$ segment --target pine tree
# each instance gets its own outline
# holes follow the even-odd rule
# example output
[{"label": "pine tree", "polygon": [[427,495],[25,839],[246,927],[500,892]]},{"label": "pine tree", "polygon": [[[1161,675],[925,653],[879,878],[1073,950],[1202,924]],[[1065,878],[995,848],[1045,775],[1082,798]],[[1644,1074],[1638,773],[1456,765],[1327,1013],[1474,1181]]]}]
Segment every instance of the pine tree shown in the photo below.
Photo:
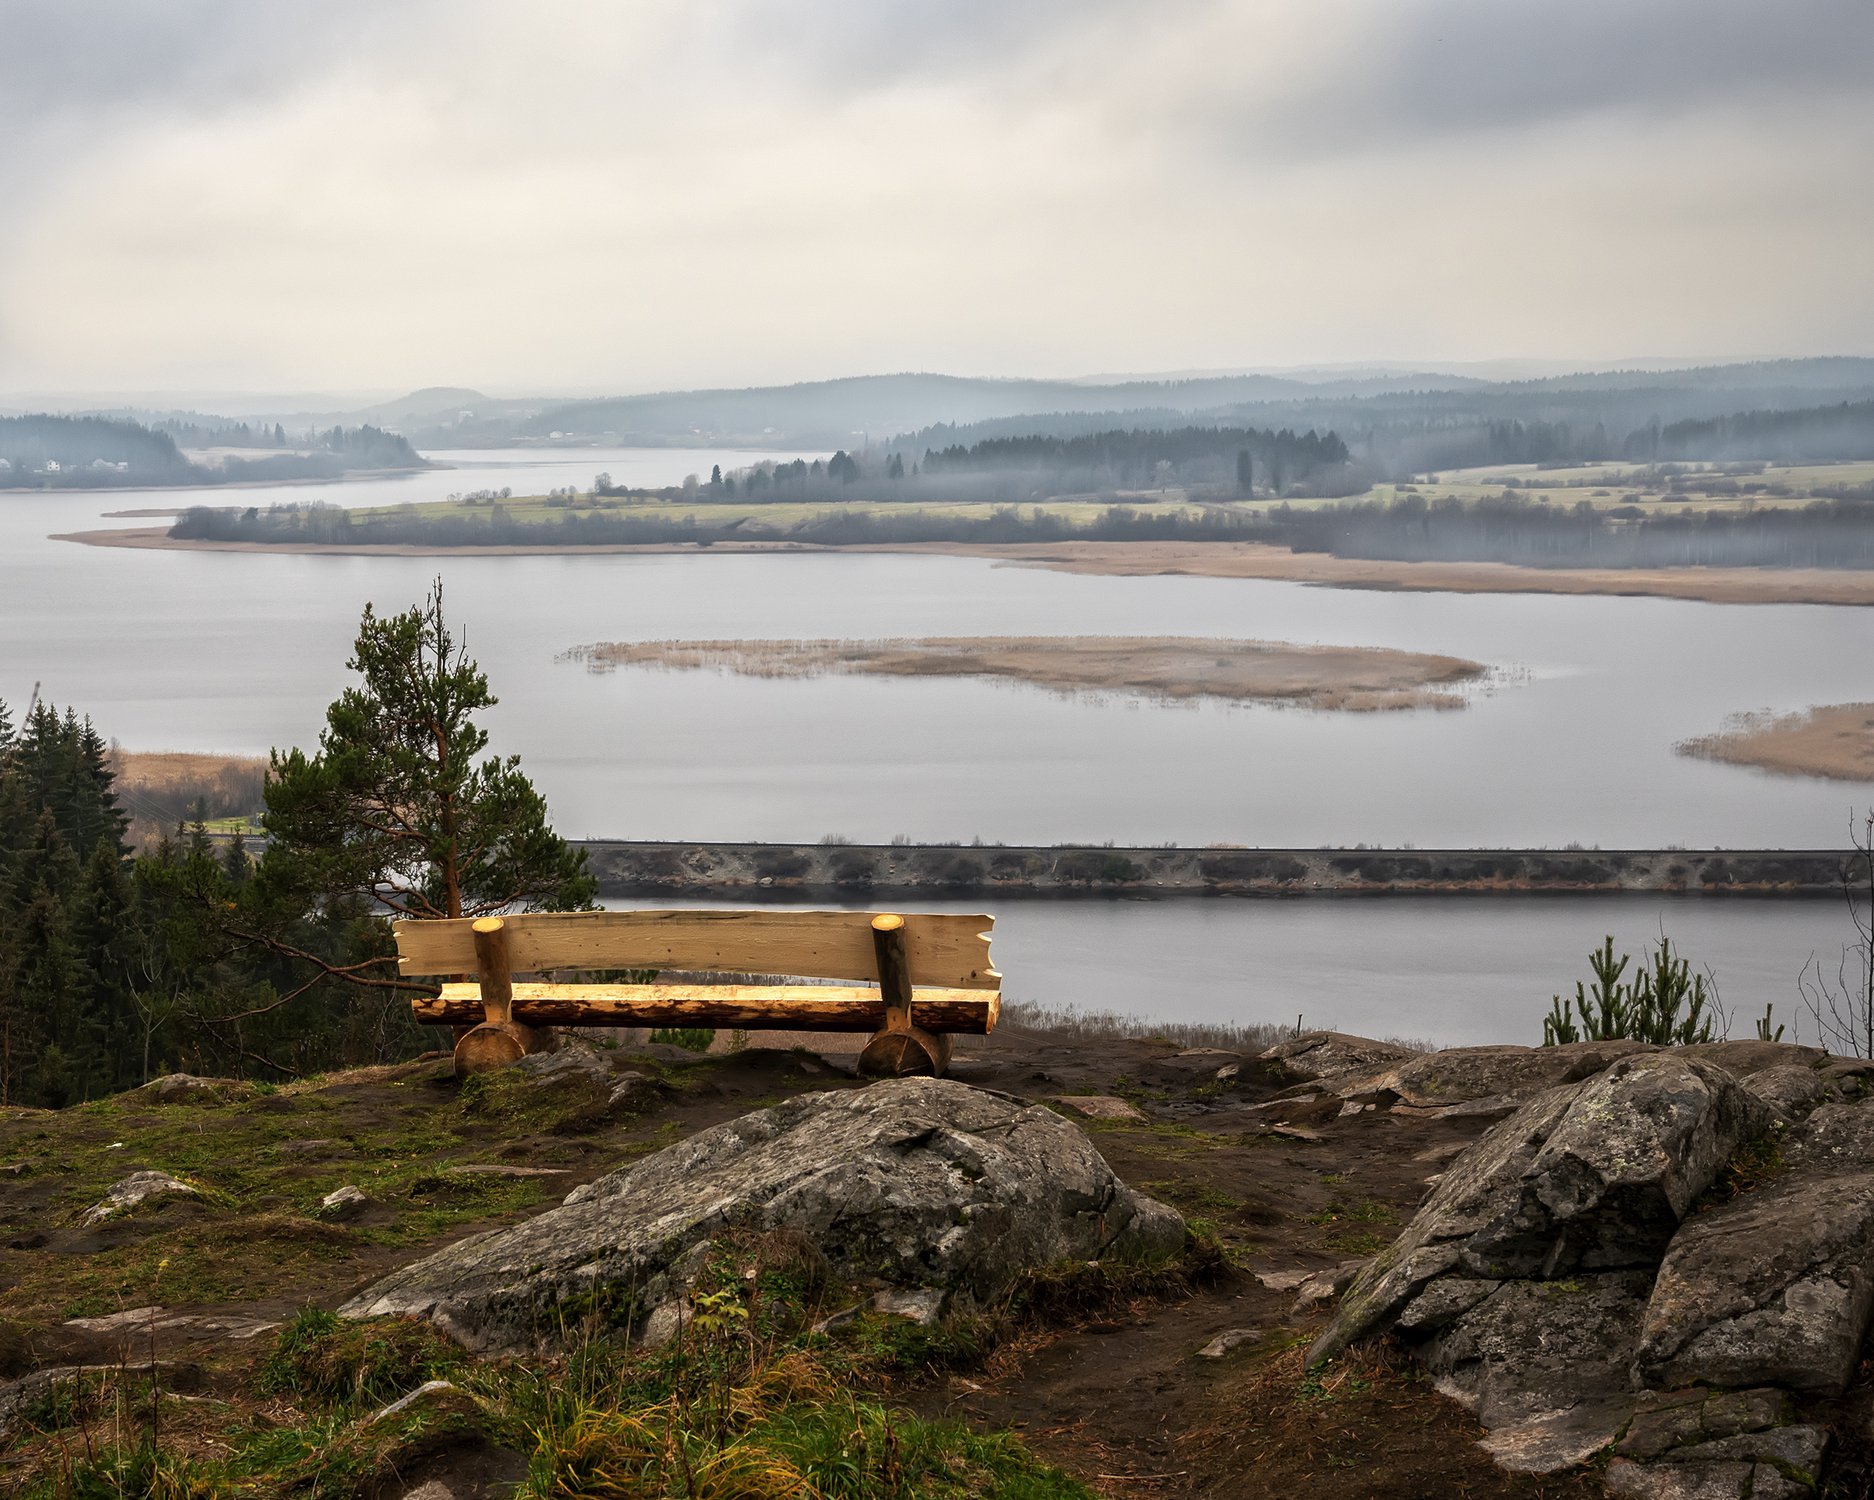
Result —
[{"label": "pine tree", "polygon": [[260,866],[259,883],[275,894],[292,893],[301,911],[335,900],[418,917],[463,917],[516,908],[575,909],[589,906],[594,889],[583,858],[550,829],[543,800],[512,757],[479,759],[489,738],[475,716],[496,703],[485,676],[447,624],[440,578],[422,606],[382,618],[367,604],[350,666],[363,678],[330,706],[317,753],[274,753],[263,822],[272,840]]}]

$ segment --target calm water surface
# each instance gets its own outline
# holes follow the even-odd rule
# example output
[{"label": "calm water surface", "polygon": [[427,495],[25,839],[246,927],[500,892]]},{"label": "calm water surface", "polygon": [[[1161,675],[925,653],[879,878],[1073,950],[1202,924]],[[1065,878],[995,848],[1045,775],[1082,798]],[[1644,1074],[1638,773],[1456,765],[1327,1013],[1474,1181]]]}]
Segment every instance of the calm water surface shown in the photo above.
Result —
[{"label": "calm water surface", "polygon": [[[649,485],[750,461],[750,454],[587,449],[438,456],[459,467],[394,480],[273,490],[0,496],[0,697],[19,706],[36,684],[130,747],[252,752],[314,742],[365,601],[405,608],[436,574],[503,702],[490,719],[498,750],[520,753],[569,835],[713,839],[821,837],[1285,844],[1833,845],[1869,790],[1689,761],[1671,749],[1737,711],[1874,699],[1874,610],[1612,598],[1381,593],[1198,578],[1099,578],[941,557],[746,556],[379,558],[121,551],[47,540],[50,533],[114,524],[103,513],[146,506],[284,500],[374,504],[508,485],[520,493],[589,482],[595,471]],[[1606,919],[1570,903],[1392,902],[1023,905],[1007,934],[1014,994],[1168,1015],[1305,1013],[1347,1026],[1454,1038],[1527,1033],[1529,1006],[1576,972]],[[602,639],[1045,634],[1209,634],[1455,653],[1491,664],[1495,679],[1461,711],[1337,716],[1277,708],[1080,698],[974,681],[770,681],[638,669],[600,677],[560,654]],[[1787,983],[1838,918],[1827,902],[1690,904],[1676,909],[1738,1002]],[[1658,925],[1635,919],[1635,945]]]},{"label": "calm water surface", "polygon": [[[958,558],[911,556],[573,556],[457,559],[140,552],[48,541],[48,533],[97,526],[104,511],[193,501],[192,493],[0,497],[0,696],[18,705],[37,683],[130,747],[256,752],[315,739],[324,706],[347,680],[343,663],[364,601],[403,608],[440,572],[457,618],[503,701],[491,720],[500,749],[521,753],[568,834],[662,838],[886,838],[1283,844],[1694,844],[1793,846],[1837,843],[1860,789],[1692,761],[1672,753],[1675,741],[1715,729],[1730,712],[1874,698],[1874,610],[1800,606],[1731,606],[1636,598],[1380,593],[1255,581],[1080,576]],[[1177,706],[961,680],[763,680],[639,669],[599,677],[559,654],[584,642],[667,637],[860,637],[977,634],[1206,634],[1442,651],[1490,663],[1498,678],[1460,711],[1351,715],[1209,703]],[[587,482],[596,469],[650,483],[749,455],[575,449],[557,453],[441,455],[462,466],[397,480],[244,493],[367,504],[512,483],[518,491]]]},{"label": "calm water surface", "polygon": [[1715,986],[1736,1035],[1749,1036],[1768,1003],[1781,1021],[1813,1043],[1814,1027],[1801,1007],[1795,978],[1813,954],[1834,975],[1852,932],[1842,905],[1834,901],[1618,897],[1496,896],[1467,898],[1383,897],[1279,901],[1246,899],[916,902],[910,910],[994,913],[993,953],[1008,999],[1073,1010],[1115,1013],[1163,1022],[1302,1024],[1451,1045],[1539,1042],[1552,995],[1592,979],[1586,958],[1607,934],[1635,957],[1665,934]]}]

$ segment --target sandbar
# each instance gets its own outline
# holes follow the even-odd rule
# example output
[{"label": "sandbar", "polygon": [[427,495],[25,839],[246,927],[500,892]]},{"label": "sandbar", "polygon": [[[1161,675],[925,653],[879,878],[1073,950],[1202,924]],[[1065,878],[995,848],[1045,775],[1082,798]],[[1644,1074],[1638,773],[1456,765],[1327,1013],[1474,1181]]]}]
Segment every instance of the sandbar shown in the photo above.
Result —
[{"label": "sandbar", "polygon": [[900,553],[966,556],[1087,574],[1258,579],[1367,590],[1637,596],[1732,604],[1874,605],[1874,571],[1725,567],[1646,569],[1547,569],[1488,562],[1431,563],[1339,558],[1257,543],[1211,542],[898,543],[831,547],[780,541],[572,545],[549,543],[454,546],[401,543],[271,543],[171,538],[165,528],[141,527],[58,534],[51,539],[106,547],[251,553],[412,556],[522,556],[567,554],[678,555],[768,553]]},{"label": "sandbar", "polygon": [[838,640],[655,641],[603,643],[576,648],[565,657],[583,661],[595,672],[640,665],[673,670],[714,670],[759,677],[814,677],[830,675],[991,678],[1016,681],[1069,693],[1120,693],[1165,699],[1211,698],[1295,704],[1315,709],[1355,711],[1464,707],[1466,699],[1456,688],[1484,677],[1482,664],[1457,658],[1380,648],[1324,646],[1210,638],[1073,636],[929,638],[864,641]]},{"label": "sandbar", "polygon": [[1874,781],[1874,702],[1811,707],[1791,714],[1740,714],[1719,733],[1683,741],[1674,747],[1682,754],[1786,774],[1850,781]]}]

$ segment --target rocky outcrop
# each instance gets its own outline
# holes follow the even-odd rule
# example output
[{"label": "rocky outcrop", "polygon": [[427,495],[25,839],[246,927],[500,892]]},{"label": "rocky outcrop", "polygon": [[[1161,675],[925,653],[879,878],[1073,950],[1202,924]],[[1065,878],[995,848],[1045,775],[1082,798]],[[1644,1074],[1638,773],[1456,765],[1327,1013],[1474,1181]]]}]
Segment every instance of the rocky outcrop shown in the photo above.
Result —
[{"label": "rocky outcrop", "polygon": [[[1823,1408],[1803,1421],[1804,1404],[1837,1397],[1851,1386],[1874,1313],[1874,1101],[1841,1097],[1862,1075],[1812,1049],[1748,1041],[1673,1049],[1623,1047],[1591,1075],[1543,1088],[1450,1163],[1401,1237],[1354,1281],[1310,1358],[1329,1359],[1355,1340],[1390,1331],[1489,1429],[1483,1443],[1505,1468],[1547,1473],[1610,1449],[1608,1492],[1633,1497],[1792,1497],[1813,1493],[1829,1443]],[[1508,1094],[1592,1061],[1586,1044],[1574,1049],[1468,1049],[1438,1076],[1424,1058],[1320,1080],[1349,1099],[1393,1094],[1392,1110],[1412,1111],[1431,1077],[1450,1078],[1447,1093]]]},{"label": "rocky outcrop", "polygon": [[339,1309],[343,1316],[417,1315],[430,1319],[477,1352],[516,1351],[551,1343],[595,1315],[642,1337],[676,1328],[688,1289],[715,1238],[729,1231],[795,1230],[809,1237],[837,1273],[858,1283],[925,1295],[919,1306],[983,1306],[1007,1294],[1024,1271],[1063,1259],[1168,1255],[1183,1246],[1185,1229],[1176,1212],[1125,1187],[1079,1128],[1050,1110],[945,1079],[887,1081],[864,1089],[804,1095],[713,1128],[574,1191],[561,1206],[522,1224],[464,1240],[381,1280]]},{"label": "rocky outcrop", "polygon": [[93,1227],[130,1211],[151,1199],[167,1195],[200,1197],[199,1190],[188,1183],[161,1171],[140,1171],[121,1179],[108,1190],[104,1198],[87,1210],[80,1220],[81,1227]]},{"label": "rocky outcrop", "polygon": [[[1310,1359],[1328,1359],[1354,1340],[1392,1325],[1435,1279],[1457,1275],[1467,1280],[1561,1279],[1580,1272],[1656,1265],[1686,1209],[1738,1145],[1761,1129],[1768,1115],[1731,1076],[1717,1067],[1665,1053],[1623,1057],[1591,1080],[1542,1092],[1450,1166],[1402,1237],[1353,1283],[1333,1326],[1315,1343]],[[1418,1325],[1430,1332],[1429,1311],[1419,1315]]]},{"label": "rocky outcrop", "polygon": [[1664,1258],[1648,1307],[1637,1353],[1636,1376],[1646,1386],[1665,1389],[1701,1381],[1723,1386],[1777,1385],[1834,1395],[1846,1388],[1874,1311],[1874,1171],[1849,1174],[1790,1176],[1713,1208],[1686,1224]]},{"label": "rocky outcrop", "polygon": [[1792,1422],[1789,1397],[1773,1387],[1717,1392],[1697,1387],[1669,1393],[1645,1392],[1635,1399],[1633,1416],[1617,1444],[1606,1473],[1607,1493],[1623,1500],[1693,1500],[1709,1496],[1717,1500],[1794,1500],[1813,1494],[1831,1438],[1819,1425]]},{"label": "rocky outcrop", "polygon": [[1280,1042],[1260,1055],[1263,1060],[1281,1063],[1288,1072],[1300,1079],[1310,1080],[1371,1072],[1419,1055],[1410,1047],[1332,1032],[1311,1032]]}]

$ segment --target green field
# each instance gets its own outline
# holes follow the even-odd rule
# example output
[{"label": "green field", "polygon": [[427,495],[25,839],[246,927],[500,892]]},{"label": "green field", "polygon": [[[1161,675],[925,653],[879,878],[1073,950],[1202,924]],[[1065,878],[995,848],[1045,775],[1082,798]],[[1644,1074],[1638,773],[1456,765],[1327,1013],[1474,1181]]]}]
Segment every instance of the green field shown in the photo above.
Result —
[{"label": "green field", "polygon": [[[1386,483],[1350,497],[1288,499],[1296,509],[1366,502],[1387,503],[1416,493],[1426,499],[1472,502],[1510,492],[1534,503],[1573,506],[1584,502],[1602,510],[1628,505],[1722,509],[1743,506],[1802,506],[1818,498],[1817,490],[1874,486],[1874,461],[1796,466],[1687,464],[1654,467],[1620,462],[1550,469],[1532,465],[1500,465],[1438,473],[1415,482]],[[418,517],[425,520],[486,517],[496,504],[509,519],[530,524],[554,524],[568,514],[670,519],[693,515],[719,525],[745,520],[780,529],[836,510],[917,510],[936,517],[981,519],[1010,508],[1002,503],[918,501],[888,507],[872,501],[715,502],[699,495],[663,499],[640,496],[590,497],[519,496],[497,502],[457,500],[415,503],[369,511],[373,518]],[[1098,495],[1070,495],[1013,507],[1023,516],[1056,515],[1077,526],[1092,523],[1116,502],[1145,515],[1194,515],[1219,506],[1234,509],[1271,503],[1262,497],[1251,503],[1231,497],[1205,503],[1177,488]]]},{"label": "green field", "polygon": [[[1874,485],[1874,461],[1796,466],[1696,464],[1661,466],[1665,473],[1644,465],[1613,463],[1553,469],[1531,465],[1503,465],[1443,472],[1416,483],[1382,484],[1351,500],[1385,503],[1416,492],[1428,501],[1455,499],[1467,502],[1502,494],[1506,488],[1530,501],[1572,506],[1584,501],[1599,509],[1631,504],[1725,508],[1740,506],[1801,506],[1817,498],[1816,489]],[[1352,501],[1291,500],[1299,508]],[[1679,488],[1668,487],[1670,474],[1677,474]]]},{"label": "green field", "polygon": [[[888,506],[872,502],[713,502],[692,496],[663,501],[632,496],[594,498],[583,495],[573,504],[548,496],[516,497],[498,502],[499,509],[512,521],[551,526],[567,515],[678,520],[689,514],[720,526],[744,519],[779,529],[835,511],[913,511],[944,518],[983,519],[1012,508],[1002,503],[978,502],[951,503],[920,501]],[[1208,507],[1189,501],[1181,489],[1121,493],[1116,497],[1065,497],[1011,507],[1025,517],[1044,514],[1057,515],[1078,526],[1093,522],[1116,503],[1147,515],[1199,514]],[[433,501],[378,508],[356,513],[373,518],[413,518],[430,522],[452,517],[486,518],[494,507],[489,502]]]}]

